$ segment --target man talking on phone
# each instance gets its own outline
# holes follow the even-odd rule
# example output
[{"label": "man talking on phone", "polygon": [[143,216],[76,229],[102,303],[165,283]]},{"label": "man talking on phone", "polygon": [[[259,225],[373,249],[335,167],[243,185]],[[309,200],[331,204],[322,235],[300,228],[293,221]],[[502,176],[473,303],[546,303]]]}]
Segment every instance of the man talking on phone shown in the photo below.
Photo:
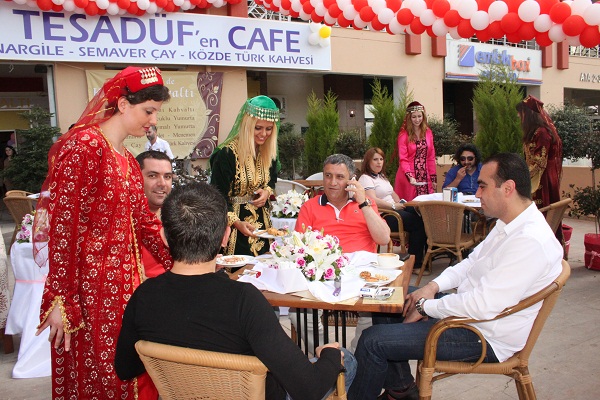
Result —
[{"label": "man talking on phone", "polygon": [[365,190],[355,177],[356,172],[354,163],[350,157],[340,154],[329,155],[324,162],[323,173],[324,194],[312,198],[301,207],[295,227],[295,231],[302,232],[309,226],[316,230],[324,229],[324,234],[336,236],[339,240],[344,253],[349,253],[362,250],[376,253],[377,245],[387,245],[390,239],[390,230],[386,222],[381,217],[374,201],[366,196]]}]

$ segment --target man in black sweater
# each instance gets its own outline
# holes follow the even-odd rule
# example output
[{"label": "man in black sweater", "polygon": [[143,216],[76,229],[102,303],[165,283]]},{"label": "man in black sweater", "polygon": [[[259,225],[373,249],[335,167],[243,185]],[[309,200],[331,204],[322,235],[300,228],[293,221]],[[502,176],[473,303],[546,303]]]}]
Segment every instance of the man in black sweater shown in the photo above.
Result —
[{"label": "man in black sweater", "polygon": [[318,359],[312,364],[283,330],[273,311],[272,307],[253,285],[232,280],[223,272],[215,272],[217,253],[227,242],[231,230],[227,225],[227,208],[225,200],[217,190],[208,185],[197,183],[174,189],[162,207],[163,237],[169,245],[174,262],[173,268],[160,276],[147,280],[135,291],[126,308],[116,350],[115,367],[120,379],[131,379],[143,373],[145,369],[133,346],[139,339],[185,347],[235,354],[253,355],[259,358],[269,370],[266,386],[266,399],[285,399],[287,393],[295,400],[322,399],[334,385],[338,374],[343,368],[341,361],[342,354],[338,343],[332,343],[319,347],[316,352]]}]

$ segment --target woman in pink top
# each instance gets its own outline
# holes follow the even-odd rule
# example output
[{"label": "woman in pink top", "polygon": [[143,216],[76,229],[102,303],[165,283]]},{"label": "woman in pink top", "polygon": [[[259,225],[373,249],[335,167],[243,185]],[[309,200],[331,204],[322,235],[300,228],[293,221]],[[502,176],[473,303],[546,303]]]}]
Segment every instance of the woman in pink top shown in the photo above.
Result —
[{"label": "woman in pink top", "polygon": [[399,167],[395,179],[394,189],[397,194],[408,201],[419,195],[434,193],[437,188],[437,181],[434,144],[432,132],[428,125],[424,106],[415,101],[408,105],[403,125],[400,131],[398,139]]}]

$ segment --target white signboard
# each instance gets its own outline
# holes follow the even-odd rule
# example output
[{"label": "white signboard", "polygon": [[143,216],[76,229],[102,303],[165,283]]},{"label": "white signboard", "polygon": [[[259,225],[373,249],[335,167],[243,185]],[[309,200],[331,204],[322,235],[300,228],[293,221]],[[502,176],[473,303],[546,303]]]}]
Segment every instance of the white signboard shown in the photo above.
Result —
[{"label": "white signboard", "polygon": [[535,50],[465,41],[447,40],[447,50],[448,54],[445,59],[445,79],[450,80],[477,81],[482,73],[489,72],[490,65],[503,65],[507,67],[511,78],[515,78],[520,85],[542,85],[541,50]]},{"label": "white signboard", "polygon": [[111,16],[93,16],[63,12],[46,12],[8,2],[0,1],[0,26],[2,30],[0,37],[0,60],[103,62],[138,64],[156,64],[211,65],[312,70],[331,70],[331,48],[308,44],[308,39],[311,32],[308,23],[302,23],[182,13],[168,13],[140,16],[125,15]]}]

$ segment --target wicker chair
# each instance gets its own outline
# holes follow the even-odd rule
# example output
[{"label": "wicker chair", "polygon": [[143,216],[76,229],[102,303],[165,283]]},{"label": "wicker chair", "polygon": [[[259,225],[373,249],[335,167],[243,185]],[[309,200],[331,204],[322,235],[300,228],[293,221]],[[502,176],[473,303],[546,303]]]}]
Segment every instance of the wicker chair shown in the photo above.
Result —
[{"label": "wicker chair", "polygon": [[[515,381],[519,399],[524,400],[536,399],[535,393],[528,367],[529,357],[546,321],[556,302],[570,274],[570,267],[568,263],[562,260],[562,273],[548,286],[537,293],[521,301],[517,305],[508,308],[491,320],[497,320],[525,309],[539,302],[543,302],[535,320],[524,348],[502,363],[481,363],[486,353],[485,341],[480,332],[474,327],[468,324],[475,322],[485,322],[472,319],[457,317],[449,317],[437,322],[429,332],[425,346],[424,359],[418,363],[417,372],[417,381],[421,400],[430,400],[432,395],[432,384],[436,381],[457,374],[501,374],[512,377]],[[437,341],[445,330],[453,328],[465,328],[474,332],[480,337],[482,344],[482,355],[476,363],[450,361],[436,361]],[[434,372],[439,374],[434,376]]]},{"label": "wicker chair", "polygon": [[[382,218],[389,216],[391,216],[397,219],[399,230],[390,233],[390,240],[388,244],[387,252],[390,253],[393,251],[393,244],[394,240],[400,242],[401,253],[407,253],[407,247],[408,237],[409,233],[404,230],[402,218],[398,212],[391,210],[380,210],[380,214]],[[377,250],[379,253],[379,244]]]},{"label": "wicker chair", "polygon": [[33,201],[29,198],[21,196],[6,196],[3,200],[13,219],[15,223],[15,227],[13,233],[11,241],[8,248],[8,253],[10,253],[11,248],[16,238],[17,234],[21,228],[21,224],[24,216],[34,210]]},{"label": "wicker chair", "polygon": [[[419,285],[425,269],[431,270],[432,257],[437,254],[446,253],[451,253],[455,255],[460,262],[463,259],[462,252],[475,246],[485,237],[486,231],[485,216],[477,209],[463,205],[463,204],[444,201],[424,201],[418,203],[418,210],[422,217],[427,237],[427,243],[428,247],[421,267],[415,285]],[[476,214],[478,218],[472,225],[464,226],[465,220],[465,211]]]},{"label": "wicker chair", "polygon": [[[248,400],[264,400],[267,369],[259,359],[253,356],[222,353],[179,347],[145,341],[138,341],[135,346],[146,369],[157,388],[162,400],[181,400],[192,399],[215,400],[225,399]],[[346,400],[344,373],[341,373],[338,378],[335,392],[327,399],[336,400]]]},{"label": "wicker chair", "polygon": [[12,196],[27,197],[28,195],[32,195],[33,193],[27,191],[21,190],[11,190],[6,192],[5,196],[9,197]]},{"label": "wicker chair", "polygon": [[304,193],[310,190],[309,188],[297,182],[292,181],[278,178],[278,179],[275,185],[275,194],[278,195],[286,193],[290,190],[293,190],[299,193]]},{"label": "wicker chair", "polygon": [[545,207],[539,209],[540,212],[545,213],[546,220],[554,233],[561,226],[564,215],[568,208],[572,206],[573,201],[569,198],[567,198],[551,204]]}]

